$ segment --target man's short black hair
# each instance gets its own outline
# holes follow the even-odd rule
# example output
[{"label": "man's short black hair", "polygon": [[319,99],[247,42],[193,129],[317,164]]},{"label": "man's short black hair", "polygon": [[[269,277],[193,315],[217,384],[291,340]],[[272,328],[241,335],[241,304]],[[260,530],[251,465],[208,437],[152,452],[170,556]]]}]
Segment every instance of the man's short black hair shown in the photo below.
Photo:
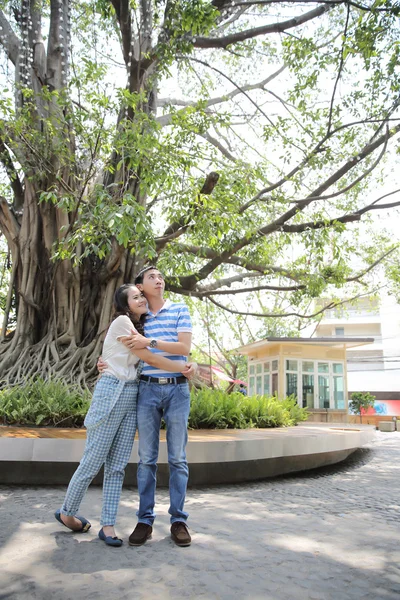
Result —
[{"label": "man's short black hair", "polygon": [[150,265],[145,267],[137,274],[137,275],[134,281],[135,285],[144,283],[143,282],[144,274],[150,270],[159,270],[156,266],[152,265]]}]

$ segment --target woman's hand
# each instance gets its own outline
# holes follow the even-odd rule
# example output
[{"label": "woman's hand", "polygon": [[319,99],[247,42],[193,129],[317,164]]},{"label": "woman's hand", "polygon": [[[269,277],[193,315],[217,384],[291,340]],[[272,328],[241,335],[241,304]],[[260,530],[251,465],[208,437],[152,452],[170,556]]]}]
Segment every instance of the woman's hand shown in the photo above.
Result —
[{"label": "woman's hand", "polygon": [[194,362],[190,362],[192,363],[186,363],[186,364],[185,368],[181,371],[182,375],[183,375],[189,380],[193,379],[195,376],[198,368],[198,364]]},{"label": "woman's hand", "polygon": [[97,368],[100,374],[104,372],[107,368],[108,367],[108,363],[103,360],[101,356],[100,356],[97,362]]},{"label": "woman's hand", "polygon": [[128,336],[122,336],[118,338],[128,349],[132,351],[144,349],[148,347],[150,342],[146,337],[136,332]]}]

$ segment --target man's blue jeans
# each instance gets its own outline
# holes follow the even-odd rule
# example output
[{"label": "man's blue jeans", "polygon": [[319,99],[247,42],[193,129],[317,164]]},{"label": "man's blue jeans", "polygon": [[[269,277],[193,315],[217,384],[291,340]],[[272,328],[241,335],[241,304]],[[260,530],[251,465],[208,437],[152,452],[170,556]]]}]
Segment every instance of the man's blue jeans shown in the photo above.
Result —
[{"label": "man's blue jeans", "polygon": [[187,427],[190,408],[190,395],[188,383],[159,385],[145,381],[140,381],[137,410],[137,417],[139,436],[139,460],[137,476],[138,489],[140,498],[139,502],[138,521],[147,524],[152,525],[156,515],[154,511],[155,500],[156,478],[161,418],[165,420],[167,432],[166,436],[170,477],[169,481],[170,503],[169,513],[171,523],[178,521],[186,522],[189,514],[183,511],[189,472],[185,450],[187,442]]}]

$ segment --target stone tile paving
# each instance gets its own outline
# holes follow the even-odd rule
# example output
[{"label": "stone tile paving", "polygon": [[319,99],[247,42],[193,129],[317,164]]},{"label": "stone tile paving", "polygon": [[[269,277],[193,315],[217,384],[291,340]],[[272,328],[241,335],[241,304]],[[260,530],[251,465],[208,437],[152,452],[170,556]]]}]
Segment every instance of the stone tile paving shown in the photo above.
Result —
[{"label": "stone tile paving", "polygon": [[[153,537],[144,547],[132,548],[126,544],[120,549],[107,548],[97,537],[101,497],[100,488],[90,488],[80,511],[94,524],[86,535],[72,534],[55,522],[52,513],[61,503],[65,488],[0,487],[1,532],[0,537],[0,599],[27,600],[133,599],[272,600],[400,600],[400,433],[377,433],[377,439],[367,447],[359,450],[344,463],[316,471],[243,485],[221,486],[189,490],[187,503],[193,540],[191,548],[176,548],[169,538],[167,489],[160,489],[157,499],[158,516]],[[135,524],[137,490],[124,489],[118,525],[118,533],[126,540]]]}]

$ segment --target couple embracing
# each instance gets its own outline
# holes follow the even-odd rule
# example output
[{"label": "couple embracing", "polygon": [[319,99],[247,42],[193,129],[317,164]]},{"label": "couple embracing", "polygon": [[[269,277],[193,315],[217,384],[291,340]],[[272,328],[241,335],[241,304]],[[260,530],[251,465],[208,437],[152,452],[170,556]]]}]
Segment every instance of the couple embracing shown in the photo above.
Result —
[{"label": "couple embracing", "polygon": [[138,523],[129,538],[129,544],[135,546],[143,545],[151,536],[154,519],[156,477],[161,419],[165,419],[170,477],[169,481],[171,537],[178,546],[190,546],[191,538],[186,524],[188,516],[184,506],[189,471],[186,458],[187,428],[190,406],[189,380],[194,374],[196,366],[186,361],[190,351],[192,326],[188,310],[184,303],[173,303],[163,298],[165,285],[163,277],[156,267],[148,266],[139,273],[134,284],[125,284],[118,289],[115,295],[114,317],[104,341],[102,360],[98,363],[101,376],[96,385],[91,405],[85,419],[87,438],[83,457],[71,480],[62,506],[54,515],[59,522],[75,532],[86,532],[92,527],[88,520],[77,514],[81,502],[90,483],[104,464],[104,472],[101,526],[98,537],[110,546],[122,546],[122,540],[117,537],[114,529],[126,465],[129,461],[137,426],[139,433],[139,461],[137,475],[139,496]]}]

